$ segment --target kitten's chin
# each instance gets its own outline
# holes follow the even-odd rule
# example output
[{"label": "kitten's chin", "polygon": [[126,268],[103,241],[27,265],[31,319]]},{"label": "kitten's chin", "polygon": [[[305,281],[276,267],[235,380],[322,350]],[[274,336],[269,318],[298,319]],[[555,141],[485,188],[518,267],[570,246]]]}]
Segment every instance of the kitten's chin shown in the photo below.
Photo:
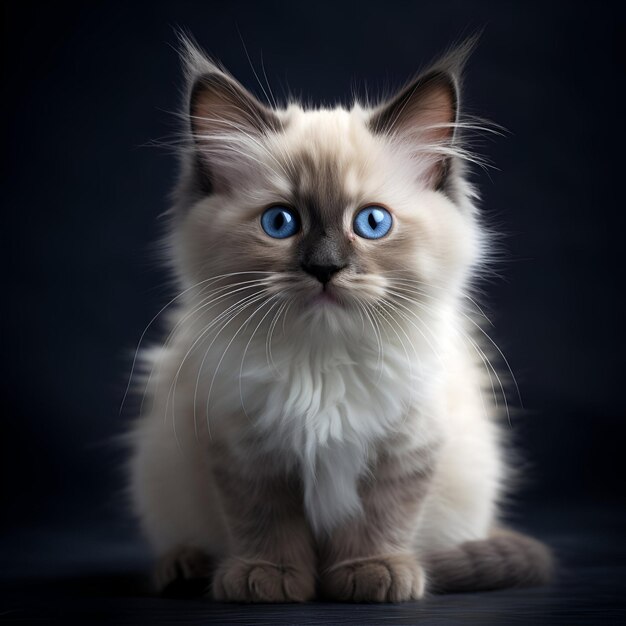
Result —
[{"label": "kitten's chin", "polygon": [[354,303],[348,294],[343,290],[330,286],[325,289],[317,289],[300,300],[300,321],[307,328],[317,333],[322,332],[326,337],[345,336],[352,337],[356,331],[361,328],[360,317],[355,308]]}]

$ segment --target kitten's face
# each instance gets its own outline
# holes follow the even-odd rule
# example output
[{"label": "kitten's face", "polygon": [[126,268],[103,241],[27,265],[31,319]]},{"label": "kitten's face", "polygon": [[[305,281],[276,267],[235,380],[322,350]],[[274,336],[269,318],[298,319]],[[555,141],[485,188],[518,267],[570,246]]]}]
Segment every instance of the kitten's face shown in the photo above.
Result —
[{"label": "kitten's face", "polygon": [[[478,254],[478,232],[464,197],[450,198],[459,181],[450,180],[452,163],[447,149],[456,115],[456,97],[452,82],[427,83],[417,103],[400,98],[372,112],[362,108],[306,111],[294,105],[283,111],[268,111],[234,82],[215,82],[201,82],[192,95],[191,118],[195,137],[194,154],[183,184],[185,206],[175,234],[176,248],[182,272],[190,285],[200,283],[232,288],[237,297],[266,296],[251,303],[288,303],[294,314],[307,321],[331,321],[340,327],[374,311],[406,320],[416,301],[425,308],[457,291]],[[190,199],[189,185],[196,186]]]}]

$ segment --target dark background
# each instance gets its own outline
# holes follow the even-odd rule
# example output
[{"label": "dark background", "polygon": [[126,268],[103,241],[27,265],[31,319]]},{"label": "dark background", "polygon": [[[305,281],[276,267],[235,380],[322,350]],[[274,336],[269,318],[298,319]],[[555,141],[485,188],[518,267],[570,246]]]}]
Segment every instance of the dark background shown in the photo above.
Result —
[{"label": "dark background", "polygon": [[[93,580],[88,592],[107,598],[132,594],[120,574],[144,567],[145,550],[124,507],[122,450],[117,439],[132,419],[132,404],[119,414],[132,354],[145,325],[175,293],[153,255],[177,169],[172,152],[149,144],[175,136],[182,83],[174,27],[184,27],[250,89],[263,96],[246,54],[261,77],[264,69],[275,95],[295,94],[316,103],[350,102],[353,91],[371,94],[398,85],[453,42],[485,29],[466,71],[466,108],[507,128],[506,138],[485,138],[479,149],[497,168],[475,173],[488,223],[504,234],[505,254],[497,269],[501,277],[484,284],[484,300],[496,325],[492,335],[507,356],[519,383],[526,410],[513,413],[511,430],[524,454],[527,477],[510,509],[511,520],[551,541],[573,572],[558,589],[560,601],[545,595],[524,596],[524,607],[553,601],[551,617],[578,615],[568,599],[583,596],[617,621],[626,615],[615,603],[618,576],[626,576],[624,492],[624,290],[623,93],[625,22],[617,3],[440,1],[434,2],[200,2],[3,4],[2,106],[3,140],[2,187],[4,252],[2,395],[3,413],[0,436],[0,564],[3,578],[19,581],[79,575],[76,587],[63,586],[59,596],[85,595],[81,580]],[[13,587],[5,616],[66,615],[64,602],[47,597],[41,585],[24,597]],[[111,611],[140,610],[130,600],[107,605]],[[481,607],[497,597],[506,611],[509,596],[482,596]]]}]

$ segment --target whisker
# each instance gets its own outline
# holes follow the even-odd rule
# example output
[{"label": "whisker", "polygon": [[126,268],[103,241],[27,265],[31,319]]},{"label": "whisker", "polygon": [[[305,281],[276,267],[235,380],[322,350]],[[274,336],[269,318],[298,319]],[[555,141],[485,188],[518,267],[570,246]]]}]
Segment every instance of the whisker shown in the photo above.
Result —
[{"label": "whisker", "polygon": [[256,308],[253,312],[240,326],[230,339],[219,360],[214,371],[209,388],[206,401],[206,408],[207,428],[210,414],[210,399],[216,378],[221,365],[226,355],[232,344],[241,331],[254,317],[262,308],[274,299],[278,297],[278,295],[274,295],[263,301],[260,306]]},{"label": "whisker", "polygon": [[373,313],[371,306],[366,301],[361,301],[363,305],[363,310],[369,320],[375,335],[378,351],[377,365],[378,373],[378,378],[376,384],[377,386],[379,384],[382,377],[384,354],[384,350],[382,338],[376,317]]},{"label": "whisker", "polygon": [[[243,396],[242,382],[245,359],[247,352],[256,333],[264,321],[278,303],[274,301],[274,303],[263,316],[254,329],[244,349],[239,370],[239,390],[241,405],[244,413],[248,419],[250,419],[246,411]],[[276,298],[279,296],[276,295],[271,298]]]},{"label": "whisker", "polygon": [[157,312],[144,329],[141,335],[135,350],[131,366],[131,371],[129,375],[129,379],[120,405],[119,413],[121,414],[127,397],[129,392],[135,370],[139,352],[144,339],[148,331],[162,314],[167,309],[171,306],[178,300],[201,285],[207,286],[220,279],[236,275],[249,274],[270,274],[273,272],[265,272],[251,271],[249,272],[234,272],[210,277],[192,285],[178,294],[173,298]]},{"label": "whisker", "polygon": [[[203,338],[215,325],[220,323],[227,316],[227,320],[220,330],[224,328],[235,315],[242,303],[248,301],[253,298],[258,297],[258,294],[253,294],[244,297],[214,319],[205,328],[194,341],[188,350],[180,363],[169,389],[165,409],[165,416],[167,419],[167,413],[171,396],[172,400],[172,411],[174,411],[176,388],[180,374],[187,360],[194,349]],[[173,420],[174,422],[174,413],[172,413]],[[195,405],[195,397],[194,402]]]},{"label": "whisker", "polygon": [[[520,390],[516,379],[508,360],[502,351],[492,338],[488,334],[479,324],[462,310],[458,312],[469,321],[489,341],[497,351],[504,362],[507,368],[513,382],[520,405],[523,409],[523,403]],[[429,297],[428,295],[418,290],[415,291],[420,295]],[[484,314],[482,315],[491,323]]]},{"label": "whisker", "polygon": [[272,354],[272,348],[271,346],[274,330],[283,311],[287,307],[291,300],[285,300],[281,305],[273,319],[268,332],[266,340],[266,356],[269,366],[273,371],[276,377],[280,377],[280,373],[274,361]]},{"label": "whisker", "polygon": [[[400,324],[395,319],[393,315],[389,316],[382,312],[381,313],[385,320],[386,319],[390,327],[398,339],[403,349],[409,370],[410,390],[410,394],[405,413],[401,421],[401,424],[405,422],[413,405],[414,393],[414,386],[412,383],[414,379],[413,372],[412,360],[409,356],[408,352],[404,343],[391,323],[394,322],[401,331],[413,349],[414,357],[419,363],[419,357],[414,345]],[[393,305],[388,300],[384,299],[379,302],[382,307],[389,306],[393,309]]]},{"label": "whisker", "polygon": [[[453,323],[453,326],[474,348],[483,361],[487,369],[492,387],[493,395],[496,407],[498,406],[497,396],[493,384],[491,376],[492,371],[498,383],[509,423],[510,423],[510,414],[504,386],[494,366],[482,350],[471,337],[468,333],[461,329],[457,324]],[[391,292],[395,295],[411,302],[415,305],[426,310],[433,309],[425,304],[397,293]],[[397,303],[418,318],[417,314],[409,308]]]},{"label": "whisker", "polygon": [[[424,333],[422,329],[412,322],[414,327],[420,334],[428,346],[445,369],[446,365],[437,349],[435,347]],[[402,298],[414,304],[419,304],[419,303],[395,291],[388,289],[387,292],[397,297]],[[427,326],[420,317],[413,311],[401,303],[395,303],[399,306],[413,313],[418,321],[426,328]]]},{"label": "whisker", "polygon": [[[213,290],[205,297],[176,323],[166,338],[163,344],[163,350],[168,349],[177,333],[191,317],[202,311],[202,315],[214,308],[222,301],[241,291],[258,287],[266,284],[266,279],[258,279],[250,281],[243,281]],[[140,410],[143,415],[145,398],[156,368],[156,376],[157,382],[160,378],[162,363],[161,359],[151,370],[144,388]],[[233,287],[247,285],[238,289],[233,289]],[[217,296],[212,298],[215,294],[220,292],[224,292]]]},{"label": "whisker", "polygon": [[[197,404],[197,395],[203,368],[211,348],[226,327],[239,315],[247,308],[265,297],[264,292],[253,294],[246,296],[229,308],[226,313],[226,319],[222,325],[217,331],[205,352],[199,367],[194,388],[193,405],[194,429],[198,438],[198,429],[196,408]],[[197,338],[185,357],[186,359],[195,346],[204,338],[215,324],[213,321]],[[177,373],[177,378],[180,373],[180,367]],[[208,418],[207,419],[207,427],[209,427]],[[210,427],[209,429],[209,438],[210,436]]]},{"label": "whisker", "polygon": [[[435,297],[420,289],[420,285],[425,284],[420,281],[403,278],[393,278],[389,280],[393,283],[401,283],[407,285],[411,285],[420,290],[420,294],[435,300]],[[478,303],[467,293],[464,293],[460,295],[471,302],[470,303],[474,305],[484,319],[493,327],[495,326]],[[442,287],[431,285],[432,288],[439,289],[444,293],[447,291]]]}]

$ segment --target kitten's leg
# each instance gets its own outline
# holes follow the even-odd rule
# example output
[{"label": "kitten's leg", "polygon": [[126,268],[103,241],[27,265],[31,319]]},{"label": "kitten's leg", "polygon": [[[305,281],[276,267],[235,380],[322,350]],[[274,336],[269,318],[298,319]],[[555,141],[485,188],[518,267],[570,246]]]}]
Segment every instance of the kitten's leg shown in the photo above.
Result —
[{"label": "kitten's leg", "polygon": [[400,455],[385,454],[380,456],[373,471],[373,477],[362,481],[359,489],[364,513],[358,518],[347,522],[333,531],[328,540],[321,542],[321,584],[324,595],[337,600],[363,602],[400,602],[422,597],[425,585],[424,572],[417,560],[413,545],[420,509],[432,472],[432,456],[422,449]]},{"label": "kitten's leg", "polygon": [[312,599],[315,589],[316,561],[311,534],[303,514],[301,489],[295,482],[284,478],[259,475],[259,469],[267,465],[260,463],[243,470],[229,455],[222,455],[215,467],[215,476],[220,489],[222,504],[227,517],[232,535],[232,555],[218,565],[213,581],[212,594],[215,600],[242,602],[302,602]]},{"label": "kitten's leg", "polygon": [[175,581],[180,580],[209,579],[212,573],[214,561],[202,550],[197,548],[181,547],[171,550],[160,558],[155,569],[154,580],[157,589],[162,590]]},{"label": "kitten's leg", "polygon": [[184,428],[179,428],[180,447],[172,432],[172,425],[155,412],[144,417],[136,426],[133,455],[129,467],[129,489],[134,509],[141,522],[143,530],[159,558],[154,575],[157,590],[161,591],[175,579],[206,578],[211,576],[200,571],[199,564],[207,562],[207,554],[214,561],[225,551],[228,535],[218,503],[218,498],[205,447],[196,440],[192,432],[187,436]]}]

